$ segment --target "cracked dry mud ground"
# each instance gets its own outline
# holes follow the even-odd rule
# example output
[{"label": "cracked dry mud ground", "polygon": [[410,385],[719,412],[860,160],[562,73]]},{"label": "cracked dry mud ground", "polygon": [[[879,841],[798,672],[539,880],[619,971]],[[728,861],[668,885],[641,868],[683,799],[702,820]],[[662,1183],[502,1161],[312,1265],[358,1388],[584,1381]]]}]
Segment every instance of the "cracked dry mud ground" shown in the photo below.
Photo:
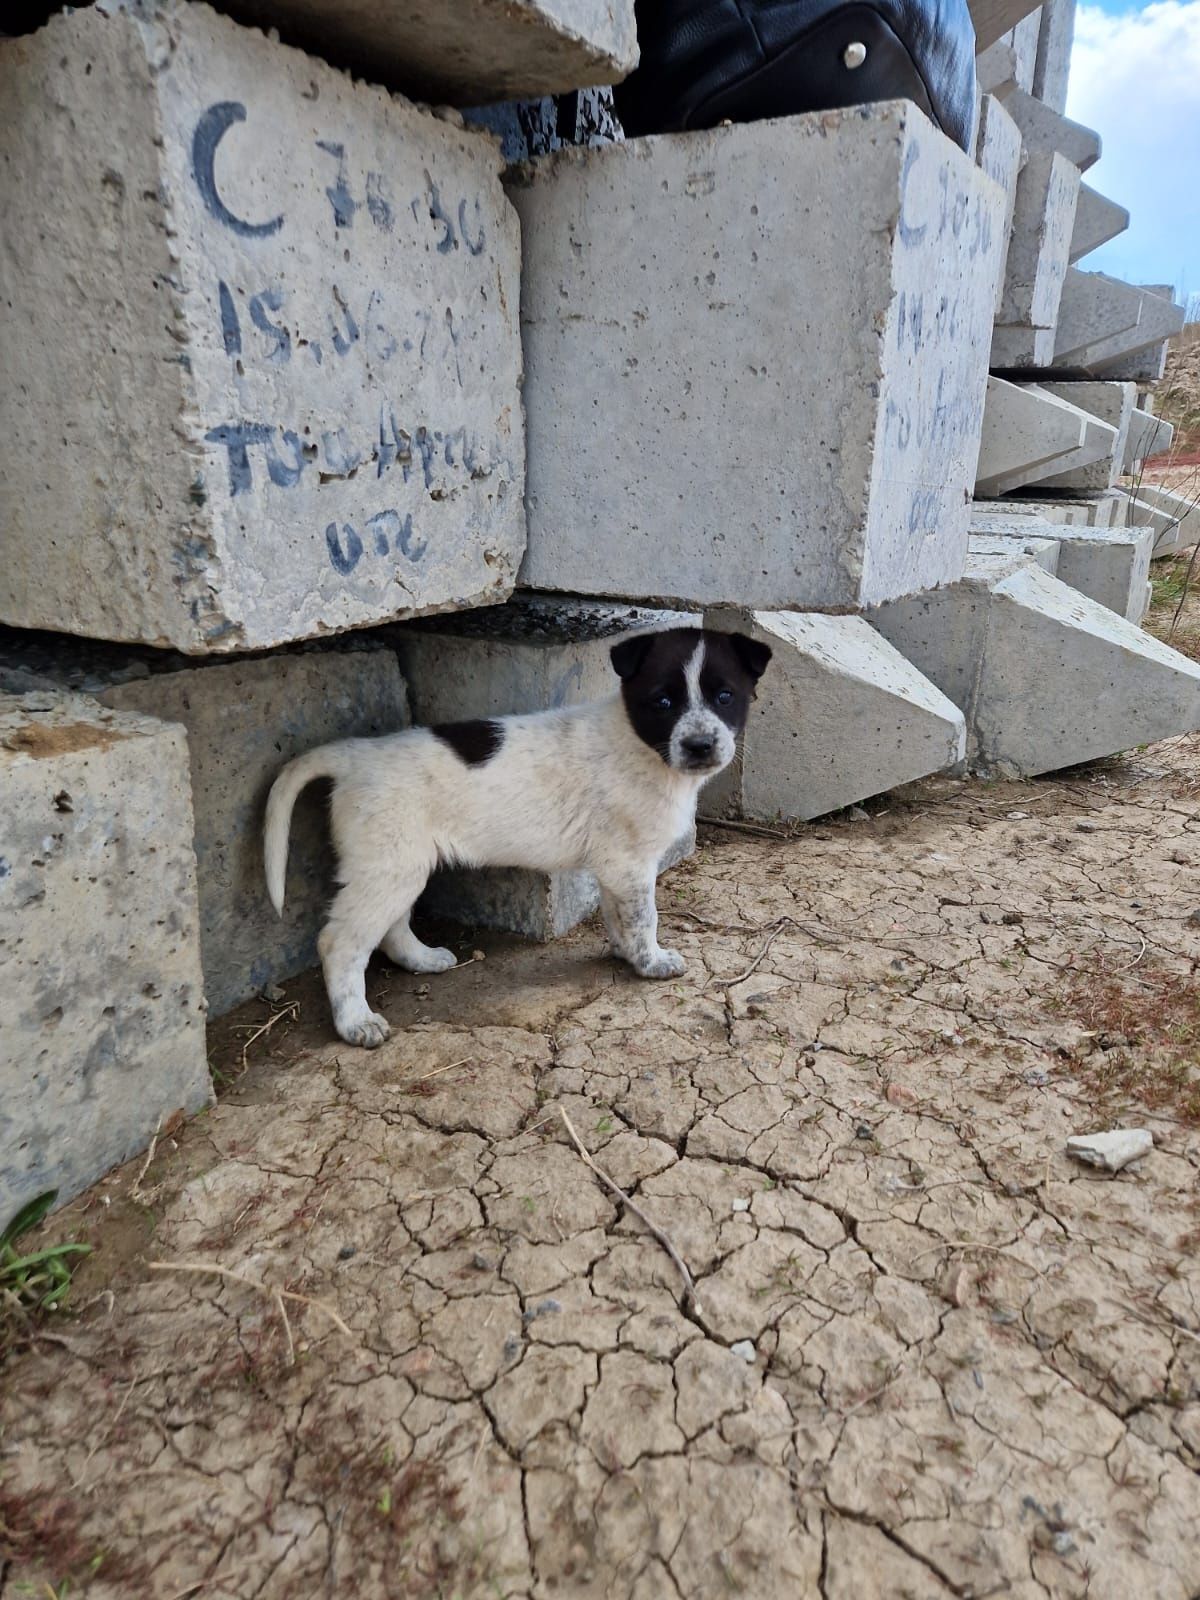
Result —
[{"label": "cracked dry mud ground", "polygon": [[[251,1046],[251,1065],[212,1112],[130,1167],[55,1218],[52,1237],[87,1236],[97,1247],[76,1289],[80,1312],[12,1352],[0,1382],[0,1596],[88,1593],[98,1600],[434,1596],[939,1600],[946,1596],[1188,1600],[1200,1594],[1200,1140],[1171,1077],[1161,1110],[1126,1109],[1158,1142],[1144,1162],[1112,1179],[1068,1162],[1064,1139],[1120,1115],[1121,1064],[1153,1089],[1164,1040],[1107,1038],[1077,1013],[1089,988],[1123,984],[1135,1006],[1179,980],[1185,996],[1200,952],[1200,742],[1193,738],[1042,783],[985,785],[938,779],[785,841],[714,829],[659,891],[669,936],[690,962],[683,980],[650,985],[607,962],[596,925],[542,950],[484,940],[488,958],[428,983],[378,966],[372,990],[400,1031],[373,1055],[334,1042],[313,980],[288,986],[302,1010]],[[699,1281],[699,1309],[681,1309],[678,1276],[656,1242],[602,1190],[565,1137],[561,1103],[602,1166],[669,1232]],[[232,1279],[151,1269],[153,1263],[211,1263],[335,1308],[349,1337],[316,1305],[277,1302]],[[262,1005],[214,1029],[217,1061],[234,1064]]]}]

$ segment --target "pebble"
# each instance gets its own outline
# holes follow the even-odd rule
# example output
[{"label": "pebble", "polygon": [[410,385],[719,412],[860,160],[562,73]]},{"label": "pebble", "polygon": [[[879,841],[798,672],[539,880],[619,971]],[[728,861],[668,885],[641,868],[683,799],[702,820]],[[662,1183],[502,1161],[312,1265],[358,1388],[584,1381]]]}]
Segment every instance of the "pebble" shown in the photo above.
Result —
[{"label": "pebble", "polygon": [[1044,1087],[1050,1082],[1050,1074],[1042,1069],[1031,1069],[1024,1074],[1024,1082],[1028,1085],[1034,1087]]},{"label": "pebble", "polygon": [[338,1259],[343,1261],[353,1258],[357,1252],[356,1247],[348,1244],[340,1248],[338,1252]]},{"label": "pebble", "polygon": [[732,1200],[731,1207],[732,1211],[737,1212],[749,1212],[751,1205],[751,1199],[741,1197],[737,1197]]},{"label": "pebble", "polygon": [[1132,1129],[1119,1129],[1086,1135],[1069,1137],[1067,1141],[1067,1153],[1076,1159],[1114,1174],[1153,1150],[1153,1135],[1145,1128]]},{"label": "pebble", "polygon": [[730,1346],[731,1353],[737,1356],[748,1364],[753,1364],[756,1359],[756,1351],[754,1343],[748,1339],[736,1342]]},{"label": "pebble", "polygon": [[563,1308],[560,1302],[553,1298],[545,1298],[534,1306],[525,1310],[522,1315],[522,1320],[526,1325],[536,1320],[543,1315],[561,1313]]}]

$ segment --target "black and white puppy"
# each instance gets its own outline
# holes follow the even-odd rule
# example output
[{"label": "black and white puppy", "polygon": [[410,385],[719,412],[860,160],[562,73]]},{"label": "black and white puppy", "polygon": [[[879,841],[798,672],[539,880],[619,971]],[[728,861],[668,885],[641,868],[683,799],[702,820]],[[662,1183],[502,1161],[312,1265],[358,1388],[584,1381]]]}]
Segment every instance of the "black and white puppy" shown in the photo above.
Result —
[{"label": "black and white puppy", "polygon": [[681,955],[658,945],[655,888],[658,862],[692,824],[702,783],[728,764],[771,650],[750,637],[687,628],[628,637],[611,648],[621,690],[608,699],[566,709],[412,730],[380,738],[347,740],[315,749],[287,765],[271,789],[264,822],[266,879],[272,904],[282,913],[291,812],[300,789],[319,776],[334,778],[331,816],[340,887],[318,943],[336,1030],[345,1041],[373,1049],[389,1037],[389,1023],[367,1007],[364,968],[378,946],[391,961],[414,973],[439,973],[457,964],[451,950],[425,946],[410,929],[410,911],[435,866],[510,866],[545,871],[589,869],[599,881],[605,923],[614,952],[646,978],[673,978],[685,968]]}]

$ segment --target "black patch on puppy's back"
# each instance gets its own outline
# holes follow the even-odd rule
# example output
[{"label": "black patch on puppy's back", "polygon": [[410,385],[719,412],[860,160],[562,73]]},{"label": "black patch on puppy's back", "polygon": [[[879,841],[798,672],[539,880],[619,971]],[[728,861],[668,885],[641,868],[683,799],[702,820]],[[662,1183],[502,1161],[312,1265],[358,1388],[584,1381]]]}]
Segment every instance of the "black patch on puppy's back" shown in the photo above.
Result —
[{"label": "black patch on puppy's back", "polygon": [[437,738],[450,747],[463,763],[469,767],[485,765],[501,749],[504,738],[503,724],[486,718],[432,726],[430,730]]}]

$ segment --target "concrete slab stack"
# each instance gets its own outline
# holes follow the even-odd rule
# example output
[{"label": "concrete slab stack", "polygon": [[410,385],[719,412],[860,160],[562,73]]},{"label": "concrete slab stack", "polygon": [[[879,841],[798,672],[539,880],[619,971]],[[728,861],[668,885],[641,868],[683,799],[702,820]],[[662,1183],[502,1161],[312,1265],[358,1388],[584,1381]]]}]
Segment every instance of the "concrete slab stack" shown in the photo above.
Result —
[{"label": "concrete slab stack", "polygon": [[[1,758],[10,769],[0,907],[22,1048],[0,1060],[0,1200],[60,1181],[67,1193],[145,1143],[161,1119],[205,1103],[201,1021],[308,965],[331,866],[317,793],[297,813],[285,922],[273,919],[259,883],[258,834],[264,789],[287,756],[330,738],[572,703],[613,689],[608,651],[620,633],[688,620],[753,629],[775,652],[737,763],[706,796],[710,815],[809,819],[946,766],[1034,772],[1200,724],[1200,669],[1137,632],[1152,543],[1187,518],[1116,487],[1119,471],[1165,435],[1133,389],[1179,317],[1169,294],[1082,272],[1074,264],[1125,226],[1126,213],[1080,181],[1099,153],[1098,137],[1063,117],[1073,0],[975,0],[984,96],[972,161],[905,102],[621,143],[567,105],[548,136],[509,141],[509,151],[569,146],[506,170],[500,144],[461,115],[508,127],[514,97],[545,98],[617,81],[637,60],[632,0],[423,0],[401,13],[381,0],[226,0],[233,19],[184,0],[103,0],[0,47],[1,334],[13,377],[0,399],[8,446],[0,473],[7,560],[0,581]],[[443,874],[422,909],[549,939],[595,909],[596,886],[577,875]],[[80,942],[47,977],[39,890],[79,922]],[[123,965],[110,912],[136,849],[158,852],[157,876],[134,889]]]}]

